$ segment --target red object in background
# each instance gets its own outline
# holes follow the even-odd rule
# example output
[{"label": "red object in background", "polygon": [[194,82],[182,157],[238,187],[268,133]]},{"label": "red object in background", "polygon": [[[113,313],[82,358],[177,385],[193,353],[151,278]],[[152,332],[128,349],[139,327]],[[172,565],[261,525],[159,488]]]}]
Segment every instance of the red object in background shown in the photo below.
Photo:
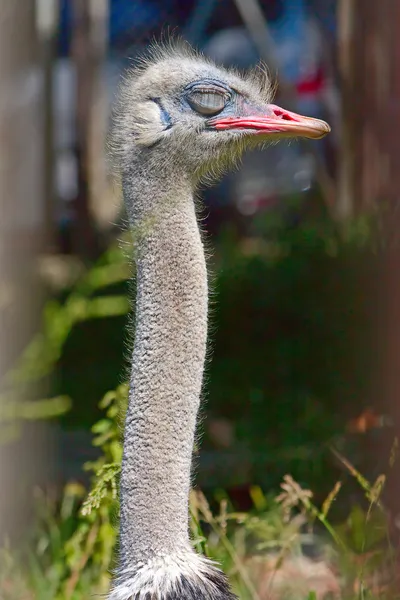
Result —
[{"label": "red object in background", "polygon": [[346,428],[348,432],[353,433],[365,433],[371,429],[380,428],[391,425],[390,419],[386,416],[377,414],[373,409],[367,408],[357,417],[349,421]]},{"label": "red object in background", "polygon": [[310,77],[297,82],[296,87],[298,94],[316,94],[322,90],[325,84],[325,80],[324,73],[321,66],[315,73],[312,73]]}]

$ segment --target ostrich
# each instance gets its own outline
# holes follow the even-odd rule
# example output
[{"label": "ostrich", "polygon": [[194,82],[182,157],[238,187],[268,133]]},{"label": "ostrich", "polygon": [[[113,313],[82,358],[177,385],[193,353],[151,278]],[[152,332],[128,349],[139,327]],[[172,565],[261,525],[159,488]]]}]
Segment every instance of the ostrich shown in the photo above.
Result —
[{"label": "ostrich", "polygon": [[234,600],[225,576],[213,562],[197,554],[190,543],[188,523],[188,502],[191,478],[191,462],[206,352],[208,291],[206,262],[196,214],[195,194],[198,184],[235,163],[245,149],[282,137],[304,136],[319,139],[331,130],[325,122],[295,114],[271,104],[272,87],[262,68],[245,76],[218,67],[182,42],[174,42],[162,47],[156,46],[124,79],[116,106],[111,151],[119,173],[130,224],[135,234],[135,257],[137,270],[136,321],[128,406],[124,430],[124,445],[120,489],[120,521],[119,564],[108,600]]}]

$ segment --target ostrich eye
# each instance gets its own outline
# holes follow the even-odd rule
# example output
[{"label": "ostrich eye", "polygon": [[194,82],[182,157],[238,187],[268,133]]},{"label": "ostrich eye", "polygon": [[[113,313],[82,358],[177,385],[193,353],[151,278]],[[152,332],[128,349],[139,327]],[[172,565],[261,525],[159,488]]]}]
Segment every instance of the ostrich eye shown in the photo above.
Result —
[{"label": "ostrich eye", "polygon": [[214,115],[223,110],[228,100],[228,96],[216,91],[193,91],[188,97],[188,102],[192,109],[203,115]]}]

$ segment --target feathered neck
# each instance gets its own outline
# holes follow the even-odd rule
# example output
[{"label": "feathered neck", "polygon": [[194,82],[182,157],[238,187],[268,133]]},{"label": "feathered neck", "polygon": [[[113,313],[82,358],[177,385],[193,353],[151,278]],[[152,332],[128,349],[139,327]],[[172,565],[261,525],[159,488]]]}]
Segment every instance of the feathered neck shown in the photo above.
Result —
[{"label": "feathered neck", "polygon": [[124,568],[132,567],[135,563],[174,551],[179,552],[190,549],[188,533],[188,503],[191,463],[197,414],[199,406],[207,337],[207,274],[203,247],[197,223],[192,192],[186,178],[167,180],[167,173],[150,175],[138,163],[134,171],[124,174],[124,193],[136,240],[137,282],[136,321],[129,404],[125,425],[123,466],[121,480],[121,561]]}]

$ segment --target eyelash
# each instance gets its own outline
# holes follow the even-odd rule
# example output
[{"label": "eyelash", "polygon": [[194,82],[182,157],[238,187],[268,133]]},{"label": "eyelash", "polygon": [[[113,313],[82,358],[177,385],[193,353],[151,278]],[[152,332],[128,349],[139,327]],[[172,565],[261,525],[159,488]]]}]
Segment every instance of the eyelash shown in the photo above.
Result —
[{"label": "eyelash", "polygon": [[200,93],[205,94],[214,94],[223,97],[225,101],[229,100],[231,96],[224,90],[209,87],[199,88],[196,87],[191,90],[190,89],[190,94]]},{"label": "eyelash", "polygon": [[[208,116],[212,116],[219,113],[224,109],[231,98],[231,95],[226,92],[226,90],[209,86],[196,86],[191,89],[187,97],[187,100],[191,108],[197,113],[205,117]],[[215,96],[215,105],[214,107],[212,101],[207,108],[207,102],[201,103],[201,95],[208,96]],[[221,106],[218,106],[218,98],[221,102]]]}]

